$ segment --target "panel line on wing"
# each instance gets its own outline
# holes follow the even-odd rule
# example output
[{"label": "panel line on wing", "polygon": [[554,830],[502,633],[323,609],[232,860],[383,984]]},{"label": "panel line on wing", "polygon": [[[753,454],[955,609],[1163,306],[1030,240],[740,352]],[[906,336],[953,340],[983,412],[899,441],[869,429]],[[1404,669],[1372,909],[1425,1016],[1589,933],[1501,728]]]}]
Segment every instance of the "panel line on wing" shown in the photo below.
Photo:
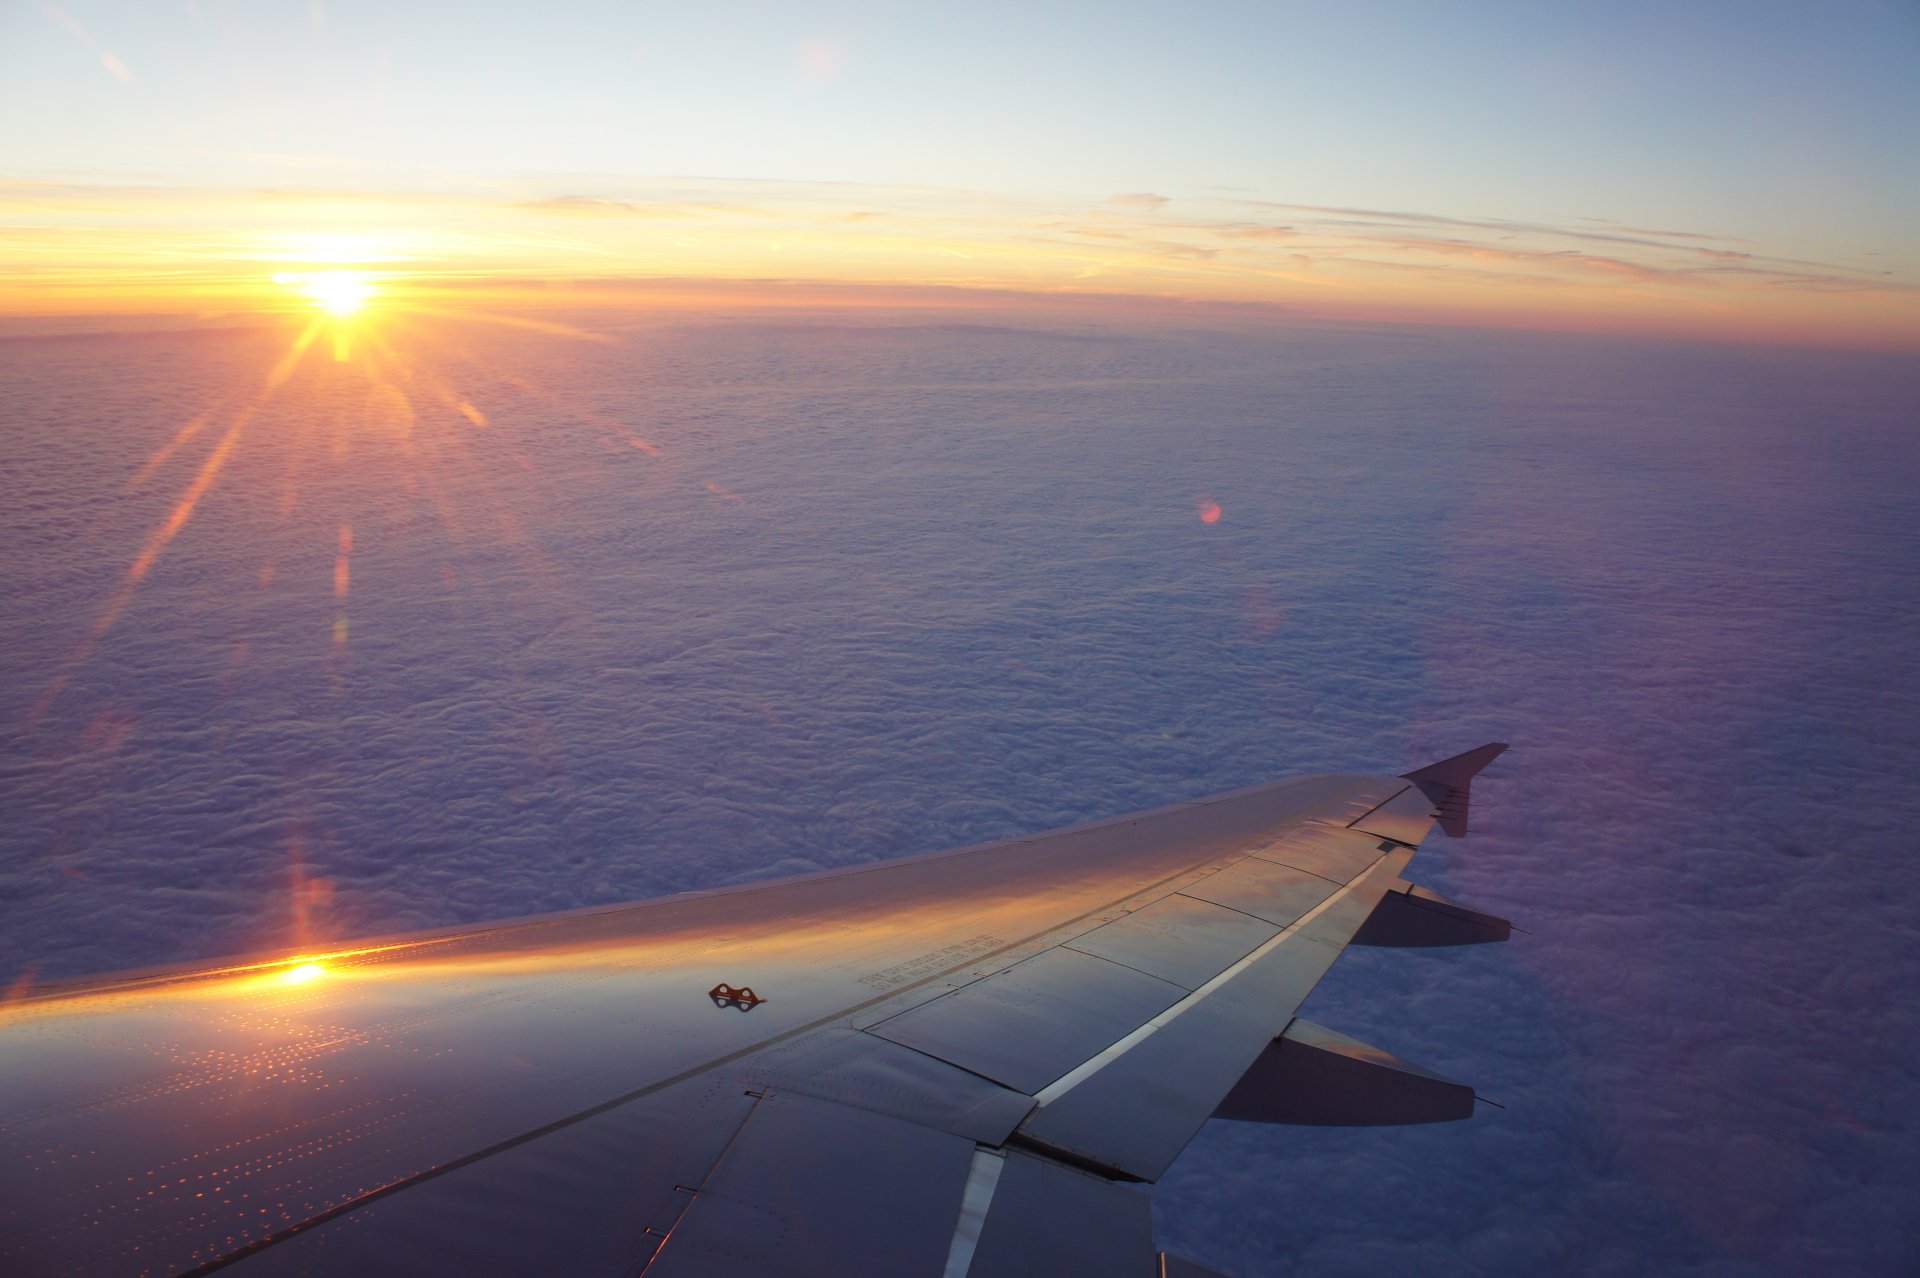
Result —
[{"label": "panel line on wing", "polygon": [[1249,855],[1249,859],[1258,860],[1268,864],[1295,871],[1337,886],[1343,886],[1352,879],[1337,879],[1313,869],[1282,860],[1273,855],[1267,855],[1257,852]]},{"label": "panel line on wing", "polygon": [[1173,894],[1198,903],[1229,911],[1255,921],[1271,925],[1269,921],[1264,919],[1257,915],[1233,905],[1222,902],[1208,900],[1193,896],[1183,890]]},{"label": "panel line on wing", "polygon": [[989,977],[910,1008],[866,1029],[867,1033],[926,1052],[1029,1095],[1108,1039],[1185,997],[1191,987],[1058,944]]},{"label": "panel line on wing", "polygon": [[739,1140],[746,1125],[765,1098],[765,1093],[746,1092],[754,1101],[712,1161],[697,1184],[675,1184],[675,1190],[686,1195],[676,1203],[678,1208],[664,1229],[655,1228],[651,1223],[644,1227],[641,1234],[657,1240],[643,1267],[650,1267],[654,1258],[687,1214],[718,1166],[723,1162]]}]

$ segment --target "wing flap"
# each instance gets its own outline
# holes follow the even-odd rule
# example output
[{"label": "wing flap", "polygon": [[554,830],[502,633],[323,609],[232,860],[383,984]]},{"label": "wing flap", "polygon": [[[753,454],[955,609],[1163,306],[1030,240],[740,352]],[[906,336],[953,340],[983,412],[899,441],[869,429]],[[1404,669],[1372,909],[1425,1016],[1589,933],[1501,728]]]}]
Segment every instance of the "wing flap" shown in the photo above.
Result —
[{"label": "wing flap", "polygon": [[942,1274],[976,1148],[974,1142],[899,1119],[804,1097],[773,1093],[757,1107],[644,1271],[647,1278],[709,1278],[723,1274],[763,1275],[767,1278],[840,1278],[847,1274]]},{"label": "wing flap", "polygon": [[1152,1235],[1150,1201],[1144,1191],[1018,1151],[1008,1152],[968,1266],[960,1271],[967,1278],[1108,1278],[1131,1275],[1148,1278],[1158,1258]]},{"label": "wing flap", "polygon": [[1409,848],[1382,855],[1377,866],[1210,983],[1128,1037],[1113,1044],[1039,1094],[1040,1106],[1023,1122],[1016,1137],[1063,1156],[1143,1180],[1157,1180],[1286,1023],[1391,885],[1412,854]]},{"label": "wing flap", "polygon": [[1054,948],[972,984],[919,1005],[868,1028],[870,1034],[899,1043],[1031,1095],[1094,1052],[1188,994],[1184,987],[1070,948]]},{"label": "wing flap", "polygon": [[1284,865],[1313,874],[1339,884],[1345,884],[1372,865],[1382,850],[1377,839],[1356,838],[1346,828],[1321,826],[1316,824],[1303,827],[1272,844],[1254,851],[1253,856],[1261,860]]},{"label": "wing flap", "polygon": [[755,1089],[775,1088],[907,1119],[991,1145],[1001,1144],[1035,1104],[1032,1097],[909,1047],[847,1028],[793,1041],[756,1054],[741,1066]]}]

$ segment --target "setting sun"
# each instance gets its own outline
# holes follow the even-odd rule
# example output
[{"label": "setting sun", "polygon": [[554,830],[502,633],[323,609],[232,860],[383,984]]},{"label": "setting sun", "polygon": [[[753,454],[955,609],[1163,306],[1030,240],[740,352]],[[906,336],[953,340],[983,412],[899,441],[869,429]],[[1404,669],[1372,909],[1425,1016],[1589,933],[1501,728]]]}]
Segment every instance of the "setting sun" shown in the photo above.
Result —
[{"label": "setting sun", "polygon": [[352,271],[329,270],[311,273],[281,273],[274,276],[275,282],[298,289],[324,311],[335,318],[347,318],[361,310],[373,294],[372,285],[363,273]]}]

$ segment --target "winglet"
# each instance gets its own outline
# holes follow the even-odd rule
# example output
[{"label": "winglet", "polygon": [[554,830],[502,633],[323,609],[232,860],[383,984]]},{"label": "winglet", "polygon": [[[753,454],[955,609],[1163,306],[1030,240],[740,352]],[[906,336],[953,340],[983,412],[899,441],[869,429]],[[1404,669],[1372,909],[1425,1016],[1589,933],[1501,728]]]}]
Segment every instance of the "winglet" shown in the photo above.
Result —
[{"label": "winglet", "polygon": [[1466,834],[1471,781],[1485,766],[1509,747],[1507,743],[1493,742],[1404,774],[1402,778],[1414,782],[1435,806],[1439,823],[1446,834],[1454,838]]}]

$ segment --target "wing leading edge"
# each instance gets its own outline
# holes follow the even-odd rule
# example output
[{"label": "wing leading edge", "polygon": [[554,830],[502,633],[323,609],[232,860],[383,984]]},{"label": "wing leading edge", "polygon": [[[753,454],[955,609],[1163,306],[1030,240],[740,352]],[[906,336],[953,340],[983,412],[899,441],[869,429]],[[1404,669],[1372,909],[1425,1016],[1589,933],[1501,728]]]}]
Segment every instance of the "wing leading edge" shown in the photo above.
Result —
[{"label": "wing leading edge", "polygon": [[1467,784],[1503,746],[1487,746],[1399,778],[1330,775],[1279,782],[1051,833],[762,885],[466,930],[91,982],[0,1009],[0,1270],[32,1274],[293,1273],[837,1274],[857,1271],[981,1278],[1020,1274],[1206,1273],[1154,1248],[1147,1191],[1207,1118],[1318,1123],[1441,1121],[1471,1112],[1471,1090],[1293,1015],[1347,943],[1431,945],[1505,939],[1506,924],[1400,878],[1432,824],[1464,823]]}]

